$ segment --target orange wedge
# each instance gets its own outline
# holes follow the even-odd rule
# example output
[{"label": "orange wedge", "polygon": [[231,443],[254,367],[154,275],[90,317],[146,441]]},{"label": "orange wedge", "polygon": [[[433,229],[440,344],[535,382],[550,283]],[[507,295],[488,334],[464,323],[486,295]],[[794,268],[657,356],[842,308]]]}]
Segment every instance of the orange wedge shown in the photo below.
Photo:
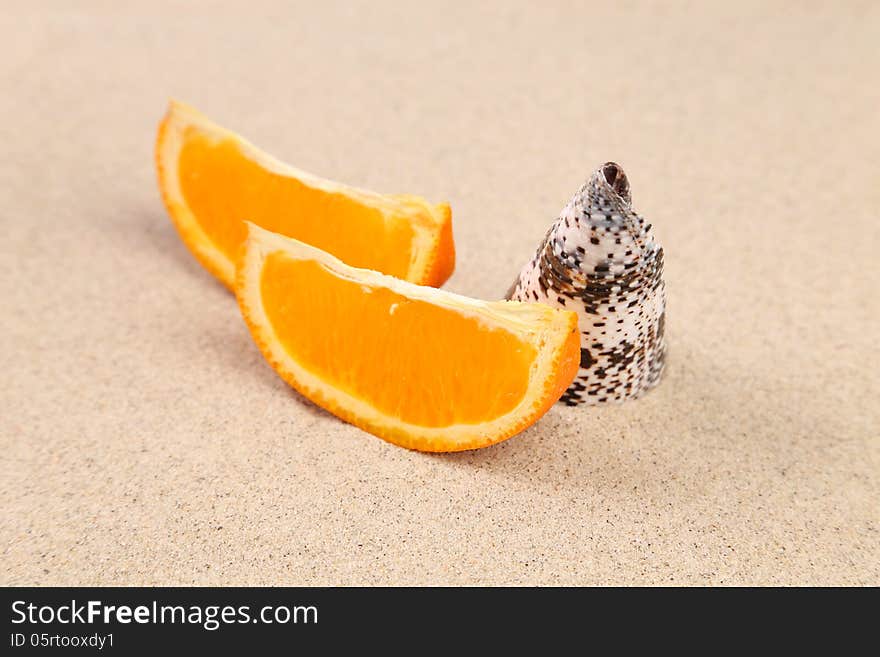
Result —
[{"label": "orange wedge", "polygon": [[234,259],[246,234],[244,220],[322,248],[350,264],[380,271],[419,284],[440,286],[453,272],[455,256],[451,225],[451,213],[448,204],[432,204],[419,197],[408,195],[385,195],[354,188],[319,178],[280,162],[183,103],[172,101],[159,128],[156,149],[158,179],[164,202],[184,242],[200,262],[231,289],[235,275]]},{"label": "orange wedge", "polygon": [[471,449],[498,443],[530,426],[550,408],[572,381],[579,366],[579,333],[576,313],[538,304],[480,301],[430,287],[419,286],[373,271],[351,267],[322,250],[249,224],[249,234],[239,262],[235,288],[241,311],[260,350],[280,376],[306,397],[341,418],[396,445],[424,451],[441,452]]}]

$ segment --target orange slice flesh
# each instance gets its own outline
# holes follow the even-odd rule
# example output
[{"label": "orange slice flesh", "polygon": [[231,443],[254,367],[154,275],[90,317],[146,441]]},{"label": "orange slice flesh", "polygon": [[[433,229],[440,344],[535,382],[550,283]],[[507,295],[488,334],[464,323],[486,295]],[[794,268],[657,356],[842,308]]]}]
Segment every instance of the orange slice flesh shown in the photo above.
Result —
[{"label": "orange slice flesh", "polygon": [[353,266],[369,268],[420,284],[440,286],[453,272],[455,257],[449,204],[433,204],[413,195],[385,195],[342,185],[290,167],[256,148],[236,134],[213,123],[195,109],[173,100],[159,128],[156,147],[157,174],[164,202],[184,242],[203,265],[231,289],[235,275],[234,259],[246,235],[244,219],[270,230],[296,238],[330,252]]},{"label": "orange slice flesh", "polygon": [[480,301],[430,287],[419,286],[370,270],[354,268],[310,245],[249,225],[249,234],[239,262],[236,291],[241,311],[259,348],[280,376],[306,397],[341,418],[394,444],[417,450],[441,452],[478,448],[499,442],[525,429],[542,416],[572,382],[579,365],[579,337],[576,313],[538,304]]}]

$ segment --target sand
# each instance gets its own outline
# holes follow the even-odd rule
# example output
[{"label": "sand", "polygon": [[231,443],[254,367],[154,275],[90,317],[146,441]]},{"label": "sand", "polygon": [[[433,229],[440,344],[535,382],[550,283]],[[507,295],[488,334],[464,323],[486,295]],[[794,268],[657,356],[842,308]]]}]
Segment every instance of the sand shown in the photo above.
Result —
[{"label": "sand", "polygon": [[[878,282],[880,119],[880,7],[875,3],[594,3],[441,5],[370,3],[117,3],[5,3],[0,13],[0,144],[0,194],[2,327],[0,583],[41,585],[236,584],[880,584]],[[664,382],[641,401],[605,408],[554,408],[535,426],[498,447],[454,455],[425,455],[393,447],[321,411],[292,392],[261,359],[229,294],[189,256],[167,217],[156,188],[151,154],[156,126],[171,95],[186,101],[285,160],[324,176],[381,191],[409,192],[452,202],[459,259],[449,290],[499,299],[574,189],[602,161],[618,161],[630,176],[636,209],[651,219],[666,250],[670,356]]]}]

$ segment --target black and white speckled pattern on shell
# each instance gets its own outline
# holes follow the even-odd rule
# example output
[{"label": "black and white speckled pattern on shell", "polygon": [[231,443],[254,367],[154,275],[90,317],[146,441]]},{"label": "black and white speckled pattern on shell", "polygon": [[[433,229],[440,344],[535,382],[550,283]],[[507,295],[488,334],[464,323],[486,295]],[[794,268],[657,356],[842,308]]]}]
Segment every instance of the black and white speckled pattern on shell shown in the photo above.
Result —
[{"label": "black and white speckled pattern on shell", "polygon": [[664,367],[665,355],[664,321],[665,315],[665,286],[663,280],[663,249],[654,239],[652,225],[632,210],[629,183],[622,167],[610,161],[597,169],[566,206],[548,232],[533,258],[525,266],[507,294],[507,299],[545,303],[577,311],[581,333],[581,361],[578,375],[559,401],[569,405],[592,404],[636,398],[659,382]]}]

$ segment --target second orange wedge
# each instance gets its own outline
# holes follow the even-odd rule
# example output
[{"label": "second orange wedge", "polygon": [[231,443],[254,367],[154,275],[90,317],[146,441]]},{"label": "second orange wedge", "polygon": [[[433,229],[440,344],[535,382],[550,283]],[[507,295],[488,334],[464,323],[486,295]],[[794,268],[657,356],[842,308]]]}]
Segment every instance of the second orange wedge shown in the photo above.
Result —
[{"label": "second orange wedge", "polygon": [[376,270],[419,284],[439,286],[453,273],[455,257],[449,204],[433,204],[413,195],[386,195],[358,189],[324,179],[286,165],[182,103],[172,102],[159,128],[156,149],[156,162],[160,189],[167,208],[181,236],[197,259],[230,288],[234,280],[234,258],[246,234],[244,220],[324,249],[352,265]]},{"label": "second orange wedge", "polygon": [[579,366],[580,340],[576,313],[539,304],[479,301],[434,288],[414,285],[373,271],[351,267],[324,251],[249,224],[249,233],[238,267],[236,292],[243,315],[259,348],[279,375],[309,399],[334,414],[396,445],[424,451],[456,451],[492,445],[523,430],[543,415],[571,383]]}]

